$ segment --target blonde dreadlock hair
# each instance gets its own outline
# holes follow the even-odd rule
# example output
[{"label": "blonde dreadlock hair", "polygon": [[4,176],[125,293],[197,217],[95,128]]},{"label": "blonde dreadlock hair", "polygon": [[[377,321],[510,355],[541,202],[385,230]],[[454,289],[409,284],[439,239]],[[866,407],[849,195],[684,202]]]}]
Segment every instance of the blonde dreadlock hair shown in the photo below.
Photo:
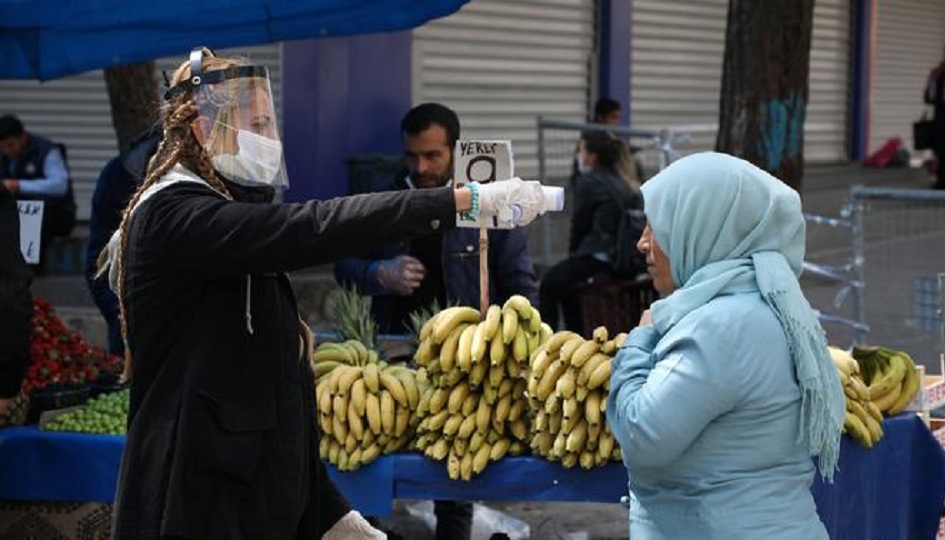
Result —
[{"label": "blonde dreadlock hair", "polygon": [[[132,212],[144,192],[167,174],[178,162],[196,174],[227,199],[232,199],[232,195],[215,171],[211,159],[193,133],[191,125],[199,114],[192,90],[176,93],[162,106],[163,138],[150,160],[144,179],[124,209],[119,228],[120,246],[116,258],[109,263],[118,265],[117,295],[120,309],[119,317],[121,334],[125,347],[124,367],[121,380],[130,380],[132,373],[132,357],[128,341],[127,315],[125,297],[125,278],[126,268],[125,255],[128,244],[128,229]],[[236,59],[217,57],[208,49],[203,49],[203,63],[205,72],[243,65],[244,61]],[[175,72],[168,84],[172,88],[182,81],[190,79],[190,61],[186,60]],[[108,263],[107,246],[98,258],[98,268],[97,277],[105,273]]]}]

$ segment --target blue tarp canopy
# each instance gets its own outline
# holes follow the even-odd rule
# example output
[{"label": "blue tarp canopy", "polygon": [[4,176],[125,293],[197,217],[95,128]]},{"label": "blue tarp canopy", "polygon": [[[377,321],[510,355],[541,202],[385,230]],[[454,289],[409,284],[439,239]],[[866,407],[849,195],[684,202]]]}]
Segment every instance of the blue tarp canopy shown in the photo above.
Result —
[{"label": "blue tarp canopy", "polygon": [[73,74],[172,55],[184,54],[197,45],[223,48],[289,40],[362,34],[408,29],[457,11],[467,0],[100,0],[0,0],[0,79],[28,79],[49,80]]}]

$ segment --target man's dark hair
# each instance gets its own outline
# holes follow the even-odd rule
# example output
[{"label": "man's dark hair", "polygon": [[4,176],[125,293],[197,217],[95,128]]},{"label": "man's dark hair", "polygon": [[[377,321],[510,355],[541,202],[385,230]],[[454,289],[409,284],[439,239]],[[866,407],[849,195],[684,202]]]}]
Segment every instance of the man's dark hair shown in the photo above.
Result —
[{"label": "man's dark hair", "polygon": [[24,128],[22,123],[16,116],[9,114],[0,116],[0,140],[21,136],[24,132]]},{"label": "man's dark hair", "polygon": [[595,104],[594,109],[594,119],[597,120],[614,112],[622,110],[619,102],[610,98],[599,98]]},{"label": "man's dark hair", "polygon": [[458,117],[454,111],[445,106],[438,103],[425,103],[412,108],[403,118],[401,124],[401,132],[410,136],[415,136],[428,129],[434,124],[438,125],[444,128],[446,132],[450,148],[453,148],[460,135],[460,126]]}]

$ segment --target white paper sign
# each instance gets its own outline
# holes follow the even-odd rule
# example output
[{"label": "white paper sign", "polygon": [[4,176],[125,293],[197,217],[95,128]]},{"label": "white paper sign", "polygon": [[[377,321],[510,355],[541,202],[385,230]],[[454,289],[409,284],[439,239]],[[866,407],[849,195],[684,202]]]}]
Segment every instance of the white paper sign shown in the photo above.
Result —
[{"label": "white paper sign", "polygon": [[21,200],[17,202],[19,213],[20,235],[20,242],[21,252],[27,264],[38,264],[40,257],[41,231],[44,206],[44,201]]},{"label": "white paper sign", "polygon": [[[514,176],[514,164],[512,155],[511,142],[507,140],[457,140],[454,152],[454,181],[457,187],[461,187],[470,182],[474,181],[485,184],[495,181],[506,180]],[[457,227],[478,228],[484,224],[487,228],[514,228],[513,224],[500,225],[495,217],[483,222],[479,220],[467,220],[458,215],[457,220]]]}]

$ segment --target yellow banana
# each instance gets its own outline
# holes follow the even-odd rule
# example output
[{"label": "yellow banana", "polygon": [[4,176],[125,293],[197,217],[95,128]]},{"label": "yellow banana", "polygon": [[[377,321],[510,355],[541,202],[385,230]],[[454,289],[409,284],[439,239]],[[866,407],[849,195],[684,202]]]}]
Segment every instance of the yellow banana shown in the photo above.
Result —
[{"label": "yellow banana", "polygon": [[450,414],[448,410],[444,408],[444,409],[432,416],[428,418],[428,429],[435,432],[440,431],[446,422],[450,418]]},{"label": "yellow banana", "polygon": [[473,415],[462,417],[463,419],[458,429],[456,437],[458,439],[467,440],[476,429],[477,427],[476,423],[477,417]]},{"label": "yellow banana", "polygon": [[617,348],[620,348],[625,340],[628,336],[628,333],[621,332],[616,335],[613,340]]},{"label": "yellow banana", "polygon": [[404,369],[396,372],[395,375],[402,385],[405,391],[407,398],[408,406],[411,411],[416,411],[421,397],[420,391],[415,374],[412,370]]},{"label": "yellow banana", "polygon": [[362,370],[362,374],[366,390],[371,393],[377,394],[380,390],[380,386],[379,371],[377,365],[373,363],[367,363]]},{"label": "yellow banana", "polygon": [[882,412],[873,402],[869,401],[864,401],[862,404],[871,417],[875,419],[877,422],[882,423],[883,421],[883,416]]},{"label": "yellow banana", "polygon": [[554,334],[553,330],[549,324],[545,322],[541,322],[539,333],[540,337],[540,344],[544,344],[548,342]]},{"label": "yellow banana", "polygon": [[593,390],[609,382],[611,371],[611,363],[609,359],[605,362],[601,362],[599,366],[594,371],[590,376],[588,380],[587,387],[589,390]]},{"label": "yellow banana", "polygon": [[329,373],[334,369],[343,364],[342,362],[331,360],[326,360],[314,364],[313,369],[313,373],[317,379]]},{"label": "yellow banana", "polygon": [[414,356],[414,360],[418,365],[432,368],[433,361],[438,359],[437,350],[431,339],[425,339],[420,342]]},{"label": "yellow banana", "polygon": [[845,416],[844,427],[847,433],[863,446],[868,449],[873,446],[872,437],[868,429],[859,418],[854,413],[847,411]]},{"label": "yellow banana", "polygon": [[471,350],[473,337],[479,325],[470,324],[466,326],[461,336],[457,346],[456,355],[456,367],[461,371],[466,372],[470,371],[472,354]]},{"label": "yellow banana", "polygon": [[502,310],[500,306],[493,304],[488,307],[482,331],[482,338],[486,341],[491,341],[495,336],[500,328],[501,314]]},{"label": "yellow banana", "polygon": [[492,365],[490,368],[488,378],[490,384],[496,389],[499,387],[505,375],[505,365],[501,363],[496,365]]},{"label": "yellow banana", "polygon": [[344,441],[347,437],[348,433],[348,428],[346,422],[343,421],[343,417],[333,414],[331,417],[332,433],[335,438],[340,442]]},{"label": "yellow banana", "polygon": [[511,343],[519,326],[518,319],[518,312],[512,307],[502,309],[502,322],[501,326],[502,332],[502,343],[507,345]]},{"label": "yellow banana", "polygon": [[562,415],[558,414],[548,415],[548,431],[553,434],[557,434],[561,431],[562,425],[563,420]]},{"label": "yellow banana", "polygon": [[475,364],[484,358],[487,353],[487,347],[490,340],[485,337],[486,320],[477,325],[473,335],[472,342],[470,346],[470,355],[471,363]]},{"label": "yellow banana", "polygon": [[478,323],[480,319],[479,311],[471,307],[465,306],[455,306],[457,307],[446,308],[437,315],[437,319],[434,325],[431,337],[434,344],[442,344],[450,334],[456,326],[462,323]]},{"label": "yellow banana", "polygon": [[477,451],[474,456],[473,461],[472,470],[474,474],[478,474],[482,472],[488,463],[492,447],[493,446],[485,442]]},{"label": "yellow banana", "polygon": [[506,353],[506,347],[504,342],[500,339],[496,338],[490,342],[490,362],[492,366],[498,365],[504,362]]},{"label": "yellow banana", "polygon": [[600,424],[601,418],[600,402],[603,394],[599,391],[590,392],[585,403],[585,418],[589,425],[595,426]]},{"label": "yellow banana", "polygon": [[464,419],[460,414],[453,414],[446,422],[443,427],[443,434],[448,437],[452,437],[453,435],[457,433]]},{"label": "yellow banana", "polygon": [[537,336],[540,334],[542,321],[539,310],[533,306],[529,306],[531,307],[531,315],[527,317],[528,321],[528,332]]},{"label": "yellow banana", "polygon": [[449,478],[453,480],[460,480],[460,465],[461,459],[454,451],[450,451],[447,458],[447,470]]},{"label": "yellow banana", "polygon": [[600,352],[601,352],[607,355],[613,356],[618,348],[613,340],[608,340],[601,344],[600,348]]},{"label": "yellow banana", "polygon": [[516,311],[519,319],[526,320],[532,318],[533,308],[529,300],[524,296],[516,294],[509,297],[503,305],[503,309],[511,308]]},{"label": "yellow banana", "polygon": [[451,371],[456,364],[458,351],[458,347],[460,339],[464,330],[471,325],[464,323],[460,323],[455,327],[442,344],[439,355],[440,365],[441,369],[445,372]]},{"label": "yellow banana", "polygon": [[919,375],[911,358],[907,357],[904,359],[906,366],[906,372],[901,387],[899,398],[889,407],[888,411],[890,415],[895,415],[905,411],[908,406],[912,401],[920,386]]},{"label": "yellow banana", "polygon": [[406,392],[403,385],[400,380],[395,377],[386,370],[380,371],[380,380],[381,384],[395,401],[403,407],[408,407],[409,403]]},{"label": "yellow banana", "polygon": [[569,360],[570,364],[576,368],[580,368],[595,354],[600,350],[600,342],[593,339],[584,342],[572,353]]},{"label": "yellow banana", "polygon": [[313,361],[316,365],[323,362],[332,361],[350,365],[354,364],[355,361],[351,353],[348,349],[341,347],[330,347],[327,345],[335,345],[326,343],[320,345],[313,355]]},{"label": "yellow banana", "polygon": [[468,451],[473,452],[477,451],[482,444],[485,440],[484,436],[482,435],[476,430],[471,434],[467,448]]},{"label": "yellow banana", "polygon": [[370,445],[363,449],[360,461],[361,465],[366,465],[374,461],[380,454],[381,449],[376,443]]},{"label": "yellow banana", "polygon": [[576,336],[567,341],[561,346],[560,353],[560,358],[566,363],[570,363],[572,354],[585,342],[584,338],[580,336]]},{"label": "yellow banana", "polygon": [[595,458],[596,454],[590,451],[584,451],[579,454],[579,463],[582,469],[589,470],[594,466],[595,462]]},{"label": "yellow banana", "polygon": [[[901,356],[896,355],[889,358],[888,364],[881,372],[881,376],[871,379],[869,386],[870,399],[875,402],[901,386],[902,381],[906,374],[906,364]],[[884,410],[885,408],[879,407]]]},{"label": "yellow banana", "polygon": [[410,419],[410,412],[407,408],[401,407],[396,407],[394,427],[394,436],[398,438],[402,437],[406,433]]},{"label": "yellow banana", "polygon": [[455,414],[459,413],[465,400],[468,397],[470,390],[468,382],[461,382],[454,387],[450,393],[447,404],[450,414]]},{"label": "yellow banana", "polygon": [[903,387],[900,385],[893,387],[893,389],[877,398],[872,398],[872,390],[871,393],[871,401],[882,411],[889,415],[889,411],[893,404],[895,404],[899,398]]},{"label": "yellow banana", "polygon": [[556,383],[555,390],[558,396],[565,399],[572,397],[574,395],[577,370],[573,368],[567,368]]},{"label": "yellow banana", "polygon": [[522,399],[517,399],[513,401],[509,411],[507,420],[510,422],[514,422],[521,418],[524,411],[525,405],[526,402]]},{"label": "yellow banana", "polygon": [[[394,416],[395,412],[395,401],[390,392],[386,389],[381,391],[380,398],[380,407],[381,429],[384,434],[389,436],[393,434],[395,420]],[[383,379],[383,371],[382,373],[382,381]]]},{"label": "yellow banana", "polygon": [[528,344],[525,331],[523,327],[519,326],[512,340],[512,357],[518,362],[522,362],[528,359]]},{"label": "yellow banana", "polygon": [[431,335],[436,322],[436,319],[439,313],[432,315],[422,326],[418,339],[420,342],[427,341]]},{"label": "yellow banana", "polygon": [[354,352],[357,365],[364,365],[368,361],[369,355],[368,351],[364,344],[357,340],[350,339],[342,343]]},{"label": "yellow banana", "polygon": [[326,380],[316,386],[316,390],[317,402],[319,411],[323,414],[331,414],[332,408],[332,396],[328,389],[328,382]]},{"label": "yellow banana", "polygon": [[852,389],[859,400],[869,400],[870,395],[867,387],[863,381],[856,375],[851,375],[849,385]]},{"label": "yellow banana", "polygon": [[578,374],[576,381],[577,386],[582,387],[586,387],[592,373],[603,363],[610,362],[611,357],[602,353],[597,353],[590,358],[581,368]]},{"label": "yellow banana", "polygon": [[488,430],[489,423],[492,415],[492,407],[486,400],[482,399],[479,403],[476,416],[476,424],[477,430],[480,435],[485,436]]},{"label": "yellow banana", "polygon": [[615,445],[615,441],[612,434],[604,430],[600,435],[598,439],[597,452],[600,457],[605,460],[609,460],[613,451]]},{"label": "yellow banana", "polygon": [[488,362],[479,362],[474,364],[469,373],[468,380],[471,387],[478,388],[487,374],[490,367]]},{"label": "yellow banana", "polygon": [[359,378],[351,386],[349,399],[354,408],[356,414],[363,417],[365,413],[366,395],[365,382],[363,378]]},{"label": "yellow banana", "polygon": [[462,405],[460,412],[463,416],[468,416],[472,415],[476,411],[481,400],[481,396],[475,392],[470,391]]},{"label": "yellow banana", "polygon": [[598,326],[593,330],[592,334],[592,338],[600,344],[608,341],[608,329],[604,326]]},{"label": "yellow banana", "polygon": [[545,401],[555,387],[555,383],[568,367],[562,360],[558,359],[553,362],[545,371],[542,375],[537,390],[536,397],[541,401]]},{"label": "yellow banana", "polygon": [[495,407],[493,418],[494,417],[495,421],[504,422],[508,417],[511,407],[511,395],[507,394],[498,401]]},{"label": "yellow banana", "polygon": [[498,461],[504,457],[510,448],[512,442],[508,437],[503,437],[490,447],[489,460],[492,461]]},{"label": "yellow banana", "polygon": [[379,435],[382,431],[380,401],[377,394],[371,393],[367,393],[365,404],[366,418],[367,418],[369,427],[375,435]]},{"label": "yellow banana", "polygon": [[523,419],[520,419],[511,423],[509,426],[512,433],[518,440],[523,441],[527,439],[528,434],[528,430],[526,425]]},{"label": "yellow banana", "polygon": [[362,418],[363,417],[356,412],[353,401],[349,401],[348,408],[346,414],[349,430],[356,440],[360,441],[363,437],[364,429]]},{"label": "yellow banana", "polygon": [[472,479],[473,471],[473,454],[467,453],[461,458],[460,467],[460,476],[462,480],[469,481]]},{"label": "yellow banana", "polygon": [[332,414],[337,417],[343,421],[346,417],[348,404],[348,396],[340,394],[336,394],[333,399],[333,409]]},{"label": "yellow banana", "polygon": [[568,452],[579,452],[584,448],[587,432],[587,426],[586,421],[582,420],[576,424],[576,425],[568,435],[566,440],[565,449]]},{"label": "yellow banana", "polygon": [[443,410],[447,403],[450,394],[449,390],[442,388],[438,388],[433,391],[430,399],[429,408],[431,414],[436,414]]}]

